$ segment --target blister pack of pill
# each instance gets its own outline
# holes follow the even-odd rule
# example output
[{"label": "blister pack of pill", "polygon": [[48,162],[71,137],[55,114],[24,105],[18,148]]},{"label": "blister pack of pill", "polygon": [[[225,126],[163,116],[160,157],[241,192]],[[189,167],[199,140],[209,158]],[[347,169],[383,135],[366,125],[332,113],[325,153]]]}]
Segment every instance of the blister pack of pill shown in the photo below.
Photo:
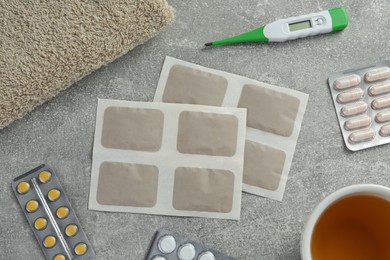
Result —
[{"label": "blister pack of pill", "polygon": [[45,165],[42,165],[22,175],[15,178],[12,183],[12,188],[19,203],[44,254],[47,260],[87,259],[94,259],[94,252],[67,198],[61,185],[52,169]]},{"label": "blister pack of pill", "polygon": [[281,201],[284,193],[300,130],[309,95],[292,89],[280,87],[222,71],[209,68],[167,56],[164,63],[153,102],[179,103],[231,107],[247,108],[247,128],[244,159],[243,191]]},{"label": "blister pack of pill", "polygon": [[356,151],[384,144],[390,143],[390,61],[386,60],[366,67],[348,70],[332,74],[328,80],[329,86],[340,127],[346,147],[352,151]]},{"label": "blister pack of pill", "polygon": [[209,248],[201,244],[194,241],[188,239],[177,234],[166,230],[158,230],[155,235],[145,260],[235,260],[235,258],[227,256],[220,252]]}]

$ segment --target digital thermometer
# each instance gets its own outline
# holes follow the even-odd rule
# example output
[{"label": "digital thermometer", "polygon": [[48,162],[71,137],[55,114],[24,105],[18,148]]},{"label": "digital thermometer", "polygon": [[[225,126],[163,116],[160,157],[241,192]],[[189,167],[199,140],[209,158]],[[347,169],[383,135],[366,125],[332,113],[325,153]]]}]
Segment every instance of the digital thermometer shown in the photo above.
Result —
[{"label": "digital thermometer", "polygon": [[246,42],[282,42],[310,36],[338,31],[342,30],[348,26],[348,17],[344,8],[334,8],[329,10],[279,20],[237,36],[204,44],[207,46],[215,46]]}]

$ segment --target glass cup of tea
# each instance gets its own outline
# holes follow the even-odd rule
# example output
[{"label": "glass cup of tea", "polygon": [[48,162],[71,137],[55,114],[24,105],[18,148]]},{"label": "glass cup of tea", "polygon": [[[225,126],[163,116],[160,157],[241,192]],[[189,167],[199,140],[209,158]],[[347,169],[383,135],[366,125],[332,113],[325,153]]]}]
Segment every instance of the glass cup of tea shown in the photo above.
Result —
[{"label": "glass cup of tea", "polygon": [[356,259],[360,260],[379,259],[390,259],[390,188],[378,185],[370,184],[361,184],[346,187],[339,190],[326,197],[314,210],[311,214],[304,228],[301,239],[301,256],[303,260],[333,260]]}]

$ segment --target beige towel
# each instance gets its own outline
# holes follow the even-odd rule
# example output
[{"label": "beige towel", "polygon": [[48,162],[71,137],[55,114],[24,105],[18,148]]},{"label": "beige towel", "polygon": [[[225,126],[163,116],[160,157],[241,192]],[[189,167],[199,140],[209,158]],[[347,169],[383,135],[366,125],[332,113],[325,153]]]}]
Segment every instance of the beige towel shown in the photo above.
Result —
[{"label": "beige towel", "polygon": [[0,0],[0,129],[8,125],[14,120],[23,116],[37,106],[43,103],[93,71],[115,59],[154,36],[165,26],[174,20],[173,9],[163,0],[46,0],[42,1],[34,0]]}]

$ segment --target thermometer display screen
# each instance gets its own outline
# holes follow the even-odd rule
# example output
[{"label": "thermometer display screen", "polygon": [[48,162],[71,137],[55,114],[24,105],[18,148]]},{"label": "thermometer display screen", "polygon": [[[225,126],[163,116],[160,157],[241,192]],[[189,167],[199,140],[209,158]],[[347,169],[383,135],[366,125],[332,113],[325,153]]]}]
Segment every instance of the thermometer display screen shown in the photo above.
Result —
[{"label": "thermometer display screen", "polygon": [[305,21],[289,24],[290,32],[296,31],[304,29],[307,29],[312,27],[311,24],[310,20],[306,20],[308,21]]}]

